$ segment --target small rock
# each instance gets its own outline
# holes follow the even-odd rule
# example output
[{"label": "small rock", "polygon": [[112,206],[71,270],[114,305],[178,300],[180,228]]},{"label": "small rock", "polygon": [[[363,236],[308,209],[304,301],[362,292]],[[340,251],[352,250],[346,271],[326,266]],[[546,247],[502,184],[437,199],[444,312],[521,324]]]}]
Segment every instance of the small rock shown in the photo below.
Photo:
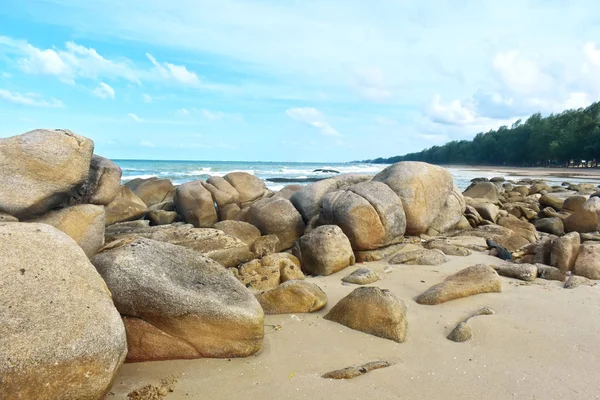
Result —
[{"label": "small rock", "polygon": [[342,279],[343,282],[356,284],[360,285],[364,285],[376,282],[379,278],[375,272],[369,268],[365,267],[361,267]]},{"label": "small rock", "polygon": [[468,256],[472,254],[470,250],[465,247],[457,245],[452,244],[441,240],[434,240],[425,242],[424,247],[428,249],[436,249],[441,250],[444,254],[454,256]]},{"label": "small rock", "polygon": [[575,275],[571,275],[567,280],[564,285],[565,290],[566,289],[572,289],[582,285],[589,286],[595,286],[597,283],[584,277]]},{"label": "small rock", "polygon": [[566,280],[567,276],[566,272],[562,271],[558,268],[542,264],[536,264],[538,271],[538,276],[543,279],[550,280],[556,280],[562,282]]},{"label": "small rock", "polygon": [[251,251],[259,257],[263,257],[272,254],[276,253],[280,243],[279,237],[275,235],[264,235],[266,236],[261,236],[256,239],[251,246]]},{"label": "small rock", "polygon": [[513,278],[525,281],[532,281],[536,279],[538,275],[538,269],[535,265],[529,264],[524,264],[504,263],[506,264],[495,265],[491,265],[496,271],[499,275],[511,278]]},{"label": "small rock", "polygon": [[159,225],[168,225],[174,223],[178,218],[178,214],[173,211],[156,210],[152,210],[148,212],[147,217],[149,219],[152,226]]},{"label": "small rock", "polygon": [[337,370],[332,371],[322,375],[323,378],[330,379],[351,379],[358,376],[365,374],[373,370],[388,367],[392,365],[390,362],[384,361],[376,361],[357,366],[349,367]]},{"label": "small rock", "polygon": [[278,287],[256,295],[257,299],[261,305],[266,315],[292,313],[306,313],[318,311],[327,305],[327,296],[320,287],[313,283],[304,281],[291,280],[281,284]]},{"label": "small rock", "polygon": [[472,330],[468,322],[472,318],[483,315],[491,315],[495,314],[495,311],[489,307],[483,307],[477,312],[458,324],[453,331],[446,337],[450,340],[458,343],[467,341],[471,339],[473,335]]}]

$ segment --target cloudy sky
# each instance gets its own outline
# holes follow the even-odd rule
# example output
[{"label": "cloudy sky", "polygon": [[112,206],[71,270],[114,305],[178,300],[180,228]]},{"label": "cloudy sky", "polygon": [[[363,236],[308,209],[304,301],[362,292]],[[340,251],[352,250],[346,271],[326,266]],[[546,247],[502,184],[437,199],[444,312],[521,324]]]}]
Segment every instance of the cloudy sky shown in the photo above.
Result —
[{"label": "cloudy sky", "polygon": [[94,139],[97,153],[112,158],[213,160],[344,161],[402,154],[457,139],[468,139],[478,132],[503,125],[538,111],[545,114],[585,106],[600,99],[600,8],[595,0],[424,0],[420,1],[388,0],[104,0],[5,0],[0,9],[0,138],[40,127],[67,128]]}]

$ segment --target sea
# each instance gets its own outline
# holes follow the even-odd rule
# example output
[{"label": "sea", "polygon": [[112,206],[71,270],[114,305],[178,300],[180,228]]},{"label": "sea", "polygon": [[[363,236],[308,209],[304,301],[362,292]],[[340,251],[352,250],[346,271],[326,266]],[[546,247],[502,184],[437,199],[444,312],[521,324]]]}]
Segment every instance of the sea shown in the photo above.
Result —
[{"label": "sea", "polygon": [[[242,162],[220,161],[179,161],[157,160],[112,160],[122,168],[123,174],[122,179],[123,183],[136,178],[145,178],[156,177],[170,179],[175,185],[196,180],[205,180],[212,176],[222,176],[235,171],[243,171],[265,180],[267,187],[275,192],[290,184],[307,184],[319,179],[327,178],[346,173],[361,174],[375,174],[389,166],[385,164],[309,162]],[[452,167],[446,167],[454,177],[455,184],[462,190],[467,188],[473,178],[480,177],[490,178],[500,176],[516,181],[526,177],[503,175],[495,171],[473,170],[463,170]],[[539,177],[552,185],[559,185],[566,180],[572,183],[585,182],[590,182],[589,178],[585,179],[553,177]]]}]

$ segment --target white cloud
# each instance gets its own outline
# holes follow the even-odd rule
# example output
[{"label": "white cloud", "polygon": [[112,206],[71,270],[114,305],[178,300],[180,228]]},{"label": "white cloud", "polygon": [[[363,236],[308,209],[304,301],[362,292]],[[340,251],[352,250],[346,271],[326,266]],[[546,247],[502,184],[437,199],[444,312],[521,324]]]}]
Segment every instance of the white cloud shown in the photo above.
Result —
[{"label": "white cloud", "polygon": [[16,104],[25,105],[37,107],[51,107],[53,108],[64,107],[64,104],[60,101],[53,98],[49,101],[41,99],[39,95],[31,93],[23,94],[16,92],[12,92],[4,89],[0,89],[0,100],[4,100]]},{"label": "white cloud", "polygon": [[593,42],[589,42],[584,45],[583,49],[587,60],[588,61],[595,66],[600,67],[600,49],[596,49],[596,44]]},{"label": "white cloud", "polygon": [[429,106],[428,114],[432,121],[440,124],[457,125],[466,125],[471,124],[475,121],[476,116],[471,106],[464,104],[458,100],[454,100],[447,103],[446,104],[442,103],[440,94],[435,94]]},{"label": "white cloud", "polygon": [[143,101],[146,103],[151,103],[153,100],[153,98],[149,95],[145,93],[142,96]]},{"label": "white cloud", "polygon": [[173,80],[179,83],[190,86],[194,86],[199,85],[200,81],[196,74],[188,70],[185,66],[172,64],[167,62],[159,63],[150,53],[146,53],[147,58],[150,60],[161,77],[167,80]]},{"label": "white cloud", "polygon": [[135,121],[138,122],[144,122],[144,120],[139,117],[135,114],[134,113],[130,113],[127,115]]},{"label": "white cloud", "polygon": [[98,87],[93,90],[92,93],[93,95],[102,99],[115,99],[115,91],[112,87],[107,84],[103,82],[101,82]]},{"label": "white cloud", "polygon": [[10,73],[4,72],[2,73],[2,77],[7,78],[7,79],[12,77],[12,75]]},{"label": "white cloud", "polygon": [[144,140],[140,142],[139,145],[143,147],[150,147],[152,148],[157,146],[152,142],[147,140]]},{"label": "white cloud", "polygon": [[494,69],[499,75],[503,84],[511,91],[522,95],[526,95],[534,93],[544,93],[552,90],[555,83],[553,77],[542,69],[542,68],[535,60],[524,55],[520,52],[516,50],[500,53],[494,57],[493,64]]},{"label": "white cloud", "polygon": [[365,99],[369,101],[382,102],[389,100],[393,97],[394,93],[393,88],[386,83],[382,70],[378,68],[366,68],[355,73],[353,85],[356,91]]},{"label": "white cloud", "polygon": [[316,128],[323,134],[329,136],[343,136],[339,132],[328,123],[324,114],[315,108],[307,107],[301,108],[291,108],[286,111],[286,115],[297,121],[308,124]]}]

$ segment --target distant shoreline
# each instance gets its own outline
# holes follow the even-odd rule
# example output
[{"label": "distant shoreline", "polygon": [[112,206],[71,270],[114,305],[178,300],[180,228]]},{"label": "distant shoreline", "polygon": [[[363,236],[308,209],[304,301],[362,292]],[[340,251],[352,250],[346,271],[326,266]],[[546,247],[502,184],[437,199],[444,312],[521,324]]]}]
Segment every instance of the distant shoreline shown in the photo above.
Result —
[{"label": "distant shoreline", "polygon": [[499,175],[518,176],[530,176],[547,177],[587,179],[600,179],[600,169],[594,168],[559,168],[537,167],[514,167],[492,166],[455,165],[449,164],[440,166],[465,171],[497,172]]}]

